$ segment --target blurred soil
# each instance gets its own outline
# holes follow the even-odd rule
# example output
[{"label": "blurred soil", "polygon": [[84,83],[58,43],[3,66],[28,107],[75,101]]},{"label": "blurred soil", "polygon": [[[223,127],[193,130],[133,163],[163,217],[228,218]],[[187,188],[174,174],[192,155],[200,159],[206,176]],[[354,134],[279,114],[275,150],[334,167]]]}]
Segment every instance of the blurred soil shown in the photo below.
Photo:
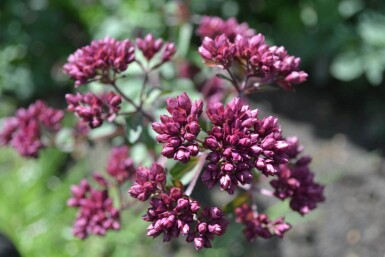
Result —
[{"label": "blurred soil", "polygon": [[382,150],[381,137],[377,142],[366,144],[364,138],[371,138],[370,132],[355,108],[338,108],[336,103],[327,99],[327,95],[313,95],[300,92],[281,98],[282,94],[262,94],[256,97],[264,114],[274,113],[280,117],[280,121],[285,135],[297,135],[305,149],[305,153],[313,156],[312,168],[316,175],[316,180],[326,184],[326,202],[321,203],[311,218],[299,221],[287,235],[284,240],[274,241],[275,247],[268,246],[274,250],[263,256],[300,257],[385,257],[385,164]]}]

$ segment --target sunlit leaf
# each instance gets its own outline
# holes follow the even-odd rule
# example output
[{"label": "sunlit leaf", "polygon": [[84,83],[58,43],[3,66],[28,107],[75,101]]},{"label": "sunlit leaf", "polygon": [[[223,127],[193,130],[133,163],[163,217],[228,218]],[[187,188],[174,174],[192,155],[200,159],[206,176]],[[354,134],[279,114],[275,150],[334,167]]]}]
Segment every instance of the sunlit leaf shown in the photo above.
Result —
[{"label": "sunlit leaf", "polygon": [[183,177],[182,176],[193,169],[197,164],[199,159],[197,158],[191,158],[189,162],[185,164],[179,162],[170,170],[170,174],[171,174],[173,178],[179,179]]}]

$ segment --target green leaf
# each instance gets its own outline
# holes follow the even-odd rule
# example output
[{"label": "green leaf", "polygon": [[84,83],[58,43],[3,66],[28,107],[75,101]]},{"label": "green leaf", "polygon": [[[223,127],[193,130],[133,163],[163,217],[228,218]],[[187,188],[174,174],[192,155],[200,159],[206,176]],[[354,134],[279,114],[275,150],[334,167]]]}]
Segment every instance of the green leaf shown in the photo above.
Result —
[{"label": "green leaf", "polygon": [[136,113],[132,115],[131,115],[126,118],[127,132],[127,138],[129,142],[133,144],[134,143],[138,141],[142,134],[143,130],[142,123],[143,125],[143,117],[141,113]]},{"label": "green leaf", "polygon": [[185,164],[178,162],[170,171],[170,173],[174,179],[181,179],[183,175],[190,171],[196,166],[198,162],[198,158],[191,158],[189,162]]},{"label": "green leaf", "polygon": [[192,34],[193,31],[192,24],[188,23],[186,23],[182,25],[180,29],[178,44],[178,55],[182,57],[184,57],[187,55],[190,45]]},{"label": "green leaf", "polygon": [[225,212],[229,213],[233,212],[236,208],[240,206],[244,203],[251,202],[250,195],[248,192],[244,192],[240,194],[234,199],[225,206],[224,209]]}]

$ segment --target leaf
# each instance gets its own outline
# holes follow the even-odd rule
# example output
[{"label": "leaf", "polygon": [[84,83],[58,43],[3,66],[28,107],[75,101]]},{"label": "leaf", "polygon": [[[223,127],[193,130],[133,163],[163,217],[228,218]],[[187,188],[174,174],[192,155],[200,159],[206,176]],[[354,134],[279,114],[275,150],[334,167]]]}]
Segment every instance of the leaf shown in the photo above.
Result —
[{"label": "leaf", "polygon": [[198,158],[191,158],[189,162],[185,164],[178,162],[177,163],[170,171],[171,176],[175,179],[181,179],[183,175],[190,171],[196,166],[198,162]]},{"label": "leaf", "polygon": [[131,115],[126,118],[127,132],[127,138],[129,142],[133,144],[134,143],[138,141],[142,134],[143,130],[142,123],[143,125],[143,117],[141,113],[136,113],[132,115]]},{"label": "leaf", "polygon": [[187,23],[186,23],[182,25],[180,29],[178,44],[178,55],[181,57],[186,57],[187,54],[190,47],[190,44],[193,30],[192,25],[193,24]]},{"label": "leaf", "polygon": [[224,211],[228,213],[232,213],[236,208],[240,206],[244,203],[249,202],[251,201],[250,196],[251,195],[247,192],[244,192],[240,194],[234,199],[230,202],[224,207]]}]

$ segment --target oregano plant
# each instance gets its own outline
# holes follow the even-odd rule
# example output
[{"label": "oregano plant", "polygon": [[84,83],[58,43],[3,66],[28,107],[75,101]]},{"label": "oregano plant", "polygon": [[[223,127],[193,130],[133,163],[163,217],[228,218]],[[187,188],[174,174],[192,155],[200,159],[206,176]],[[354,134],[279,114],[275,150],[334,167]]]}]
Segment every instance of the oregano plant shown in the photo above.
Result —
[{"label": "oregano plant", "polygon": [[[175,44],[149,34],[142,38],[119,40],[108,37],[94,41],[70,54],[63,71],[74,80],[75,94],[66,94],[65,99],[68,106],[66,111],[76,116],[77,121],[71,129],[70,136],[74,142],[104,140],[112,147],[104,172],[94,172],[91,178],[85,178],[71,188],[71,193],[67,205],[78,210],[72,230],[74,235],[82,240],[92,235],[103,236],[111,230],[120,230],[122,213],[141,201],[144,209],[142,219],[148,223],[147,236],[154,237],[162,236],[164,243],[182,236],[198,250],[212,247],[212,240],[232,231],[227,228],[231,218],[242,226],[245,238],[252,241],[259,237],[267,239],[273,237],[282,238],[292,226],[282,217],[272,220],[257,207],[256,197],[270,197],[288,201],[293,211],[306,215],[324,201],[323,186],[316,182],[310,168],[311,158],[305,154],[297,136],[285,136],[277,118],[273,116],[262,117],[247,97],[268,86],[276,85],[287,91],[292,91],[295,84],[306,81],[308,74],[300,69],[300,58],[288,54],[285,48],[267,44],[263,35],[258,34],[245,23],[239,23],[233,18],[226,20],[216,17],[203,16],[195,33],[201,38],[201,45],[195,52],[211,70],[213,76],[203,79],[198,78],[202,69],[187,60],[178,60],[178,77],[201,81],[199,86],[172,97],[166,96],[173,93],[162,88],[162,81],[169,79],[161,76],[160,69],[175,62],[178,51]],[[60,147],[58,140],[65,112],[48,106],[40,100],[26,108],[20,108],[13,117],[7,118],[0,133],[0,143],[14,148],[25,158],[38,158],[41,149],[54,146]],[[219,202],[212,206],[204,206],[202,199],[191,197],[199,182],[210,190],[219,190],[233,201]],[[145,166],[133,160],[129,149],[139,142],[145,142],[151,165]],[[123,82],[134,78],[130,66],[140,71],[137,93],[131,95]],[[99,138],[91,137],[92,132],[108,123],[113,130]],[[137,139],[133,139],[128,131],[140,127],[141,133]],[[165,106],[166,112],[159,116],[157,110]],[[194,90],[201,97],[192,99],[191,94]],[[270,188],[263,187],[261,181],[270,182]],[[101,85],[97,91],[90,85],[95,83]],[[117,200],[112,195],[112,191],[117,192]]]}]

